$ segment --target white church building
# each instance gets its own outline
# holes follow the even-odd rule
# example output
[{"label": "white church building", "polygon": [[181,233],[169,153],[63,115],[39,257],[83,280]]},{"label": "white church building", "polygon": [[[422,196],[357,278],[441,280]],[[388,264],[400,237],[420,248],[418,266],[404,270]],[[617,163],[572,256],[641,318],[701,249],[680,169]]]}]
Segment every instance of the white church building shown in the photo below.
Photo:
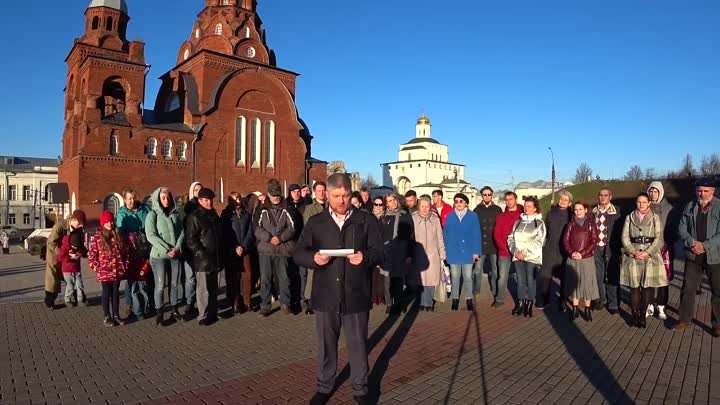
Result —
[{"label": "white church building", "polygon": [[443,190],[445,202],[452,203],[453,195],[460,191],[469,197],[471,210],[480,201],[479,192],[474,186],[464,180],[465,174],[465,165],[449,162],[448,146],[431,137],[431,121],[423,114],[417,121],[416,126],[415,137],[406,143],[399,145],[398,160],[381,164],[383,171],[383,186],[392,187],[399,193],[404,195],[409,190],[415,190],[418,195],[431,194],[433,190],[439,189]]}]

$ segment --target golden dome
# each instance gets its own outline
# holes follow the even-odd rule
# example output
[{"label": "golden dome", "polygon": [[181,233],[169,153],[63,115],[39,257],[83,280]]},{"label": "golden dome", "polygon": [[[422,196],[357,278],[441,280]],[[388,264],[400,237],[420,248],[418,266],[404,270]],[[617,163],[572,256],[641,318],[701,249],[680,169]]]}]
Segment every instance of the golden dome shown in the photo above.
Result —
[{"label": "golden dome", "polygon": [[430,121],[428,117],[423,114],[422,116],[418,118],[417,123],[419,125],[430,125]]}]

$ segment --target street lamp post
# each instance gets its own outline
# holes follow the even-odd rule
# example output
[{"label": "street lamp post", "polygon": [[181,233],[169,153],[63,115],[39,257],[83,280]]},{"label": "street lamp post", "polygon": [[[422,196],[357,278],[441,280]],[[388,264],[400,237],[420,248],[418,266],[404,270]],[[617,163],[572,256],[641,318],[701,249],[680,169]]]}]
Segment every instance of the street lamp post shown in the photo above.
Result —
[{"label": "street lamp post", "polygon": [[553,151],[551,147],[547,147],[551,153],[552,162],[551,181],[551,205],[555,204],[554,203],[554,195],[555,191],[556,175],[555,166],[554,155]]}]

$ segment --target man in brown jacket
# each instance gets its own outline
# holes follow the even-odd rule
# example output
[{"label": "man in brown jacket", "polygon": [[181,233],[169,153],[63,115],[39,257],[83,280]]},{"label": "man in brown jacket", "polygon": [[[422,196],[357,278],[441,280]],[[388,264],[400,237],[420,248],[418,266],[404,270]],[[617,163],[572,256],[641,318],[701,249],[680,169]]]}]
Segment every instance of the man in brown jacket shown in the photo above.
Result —
[{"label": "man in brown jacket", "polygon": [[44,302],[47,307],[51,309],[55,309],[55,301],[60,290],[60,283],[63,278],[62,274],[62,270],[56,261],[56,256],[61,243],[64,236],[69,234],[72,230],[83,227],[86,220],[86,216],[84,212],[80,210],[75,210],[69,218],[65,220],[58,221],[52,229],[50,234],[47,239],[45,279],[45,295]]}]

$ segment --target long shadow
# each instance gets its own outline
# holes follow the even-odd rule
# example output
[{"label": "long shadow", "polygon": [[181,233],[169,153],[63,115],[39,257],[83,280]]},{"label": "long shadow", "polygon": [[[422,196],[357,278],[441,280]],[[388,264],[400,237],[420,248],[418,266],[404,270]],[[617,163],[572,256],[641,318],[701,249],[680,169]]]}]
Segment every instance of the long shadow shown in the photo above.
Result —
[{"label": "long shadow", "polygon": [[40,291],[44,290],[44,285],[39,285],[41,286],[29,287],[0,292],[0,299],[12,297],[14,295],[19,295],[34,292]]},{"label": "long shadow", "polygon": [[486,382],[484,359],[484,351],[481,337],[479,321],[477,311],[473,311],[471,315],[468,318],[462,341],[460,345],[453,372],[443,403],[445,405],[451,404],[451,400],[450,396],[452,393],[455,385],[456,377],[460,367],[462,357],[465,351],[465,347],[471,328],[471,324],[474,323],[477,342],[478,355],[480,366],[480,373],[483,397],[483,403],[488,403],[489,400]]},{"label": "long shadow", "polygon": [[381,383],[392,359],[398,351],[407,336],[418,316],[419,308],[412,304],[409,311],[398,326],[378,357],[368,378],[368,394],[370,399],[370,403],[377,404],[380,398],[381,392]]},{"label": "long shadow", "polygon": [[17,269],[5,270],[0,270],[0,278],[3,277],[11,276],[20,274],[38,272],[42,271],[44,269],[38,268],[28,268],[24,269],[18,268]]},{"label": "long shadow", "polygon": [[629,404],[634,403],[634,399],[630,398],[614,377],[611,371],[600,357],[590,341],[585,336],[575,323],[571,322],[565,317],[546,311],[544,313],[555,332],[565,346],[568,353],[572,356],[578,367],[585,375],[593,386],[602,394],[607,403],[616,404]]}]

